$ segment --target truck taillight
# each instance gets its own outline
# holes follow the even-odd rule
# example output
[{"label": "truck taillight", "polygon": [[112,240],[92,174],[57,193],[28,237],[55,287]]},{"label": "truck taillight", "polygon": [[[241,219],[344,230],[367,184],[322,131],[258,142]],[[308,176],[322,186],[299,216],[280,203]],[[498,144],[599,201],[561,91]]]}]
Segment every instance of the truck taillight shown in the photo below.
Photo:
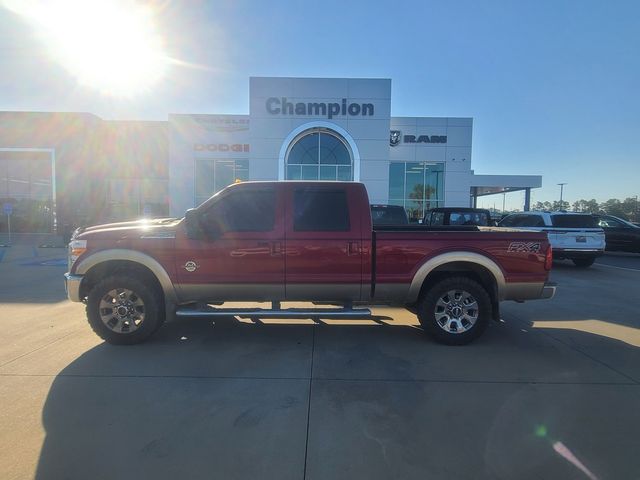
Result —
[{"label": "truck taillight", "polygon": [[546,254],[544,266],[545,270],[550,271],[552,267],[553,256],[552,251],[552,246],[550,245],[549,244]]}]

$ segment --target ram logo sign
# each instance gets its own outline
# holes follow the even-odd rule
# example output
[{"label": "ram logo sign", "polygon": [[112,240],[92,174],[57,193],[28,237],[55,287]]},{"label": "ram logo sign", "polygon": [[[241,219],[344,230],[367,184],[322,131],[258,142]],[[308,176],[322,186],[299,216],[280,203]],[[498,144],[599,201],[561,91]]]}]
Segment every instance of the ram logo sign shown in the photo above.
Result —
[{"label": "ram logo sign", "polygon": [[400,143],[401,137],[401,131],[399,130],[391,130],[390,133],[390,146],[396,146]]},{"label": "ram logo sign", "polygon": [[511,242],[508,248],[508,252],[529,253],[538,253],[540,250],[540,242]]}]

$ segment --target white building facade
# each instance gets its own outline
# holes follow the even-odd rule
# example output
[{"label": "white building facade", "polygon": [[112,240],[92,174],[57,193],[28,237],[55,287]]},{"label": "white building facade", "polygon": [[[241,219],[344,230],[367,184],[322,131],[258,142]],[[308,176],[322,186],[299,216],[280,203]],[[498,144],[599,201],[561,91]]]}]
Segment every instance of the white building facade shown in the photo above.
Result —
[{"label": "white building facade", "polygon": [[[364,182],[368,190],[371,203],[403,205],[412,218],[421,218],[425,210],[439,206],[470,206],[472,192],[476,191],[471,163],[473,120],[469,118],[391,117],[391,79],[343,79],[251,77],[250,82],[250,106],[248,115],[169,115],[169,183],[170,215],[179,216],[231,183],[250,180],[347,180]],[[533,188],[541,185],[541,177],[524,177],[523,182]],[[498,185],[500,176],[492,176]]]}]

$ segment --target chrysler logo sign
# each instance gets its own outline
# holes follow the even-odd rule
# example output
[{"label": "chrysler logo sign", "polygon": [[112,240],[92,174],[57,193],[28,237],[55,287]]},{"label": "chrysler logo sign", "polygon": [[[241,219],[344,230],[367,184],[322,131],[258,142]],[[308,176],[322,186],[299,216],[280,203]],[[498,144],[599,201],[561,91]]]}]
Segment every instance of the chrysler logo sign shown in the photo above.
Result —
[{"label": "chrysler logo sign", "polygon": [[298,102],[294,103],[289,101],[286,97],[271,97],[266,100],[266,109],[269,114],[276,115],[322,116],[331,119],[335,116],[374,116],[374,105],[371,103],[347,103],[347,98],[342,98],[340,103],[335,102],[331,103],[323,102]]},{"label": "chrysler logo sign", "polygon": [[239,144],[213,143],[211,144],[194,144],[194,151],[226,152],[250,152],[250,144]]},{"label": "chrysler logo sign", "polygon": [[447,135],[422,135],[418,136],[414,135],[402,135],[400,130],[390,130],[390,146],[396,146],[400,144],[402,139],[402,143],[409,144],[431,144],[438,143],[442,144],[447,143]]}]

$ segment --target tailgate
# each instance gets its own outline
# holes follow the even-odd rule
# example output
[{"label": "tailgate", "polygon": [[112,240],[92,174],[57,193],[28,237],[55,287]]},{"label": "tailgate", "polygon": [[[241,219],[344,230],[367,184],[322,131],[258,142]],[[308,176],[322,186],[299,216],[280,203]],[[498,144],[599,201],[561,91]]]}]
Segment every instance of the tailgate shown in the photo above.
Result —
[{"label": "tailgate", "polygon": [[556,229],[545,229],[548,234],[550,242],[554,248],[564,249],[602,250],[605,246],[605,238],[603,230],[599,229],[581,228],[560,228]]}]

